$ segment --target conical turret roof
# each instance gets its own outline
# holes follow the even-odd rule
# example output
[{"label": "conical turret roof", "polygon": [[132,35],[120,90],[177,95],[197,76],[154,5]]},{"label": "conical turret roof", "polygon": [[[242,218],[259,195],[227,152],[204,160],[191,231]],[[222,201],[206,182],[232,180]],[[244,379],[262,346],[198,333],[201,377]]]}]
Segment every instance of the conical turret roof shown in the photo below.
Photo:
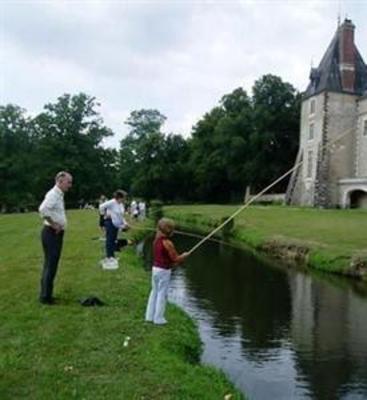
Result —
[{"label": "conical turret roof", "polygon": [[344,92],[360,95],[365,95],[367,92],[367,67],[354,42],[348,43],[348,46],[352,46],[351,52],[354,54],[353,66],[354,66],[354,86],[353,90],[346,90],[343,86],[342,79],[341,52],[342,47],[340,42],[342,39],[343,30],[346,23],[350,28],[351,22],[350,20],[345,20],[344,24],[338,28],[318,67],[311,69],[310,78],[310,82],[304,94],[305,98],[323,91]]}]

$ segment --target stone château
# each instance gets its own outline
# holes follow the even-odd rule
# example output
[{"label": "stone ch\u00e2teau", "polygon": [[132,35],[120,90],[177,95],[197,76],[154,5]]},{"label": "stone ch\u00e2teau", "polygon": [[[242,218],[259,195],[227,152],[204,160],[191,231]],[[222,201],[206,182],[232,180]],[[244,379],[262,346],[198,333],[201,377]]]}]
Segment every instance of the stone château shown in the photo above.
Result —
[{"label": "stone ch\u00e2teau", "polygon": [[303,96],[301,110],[300,143],[296,163],[302,162],[301,166],[294,171],[289,183],[285,200],[290,204],[319,207],[367,207],[367,67],[354,42],[355,27],[350,19],[346,19],[338,28],[326,52],[317,68],[311,68],[310,82]]}]

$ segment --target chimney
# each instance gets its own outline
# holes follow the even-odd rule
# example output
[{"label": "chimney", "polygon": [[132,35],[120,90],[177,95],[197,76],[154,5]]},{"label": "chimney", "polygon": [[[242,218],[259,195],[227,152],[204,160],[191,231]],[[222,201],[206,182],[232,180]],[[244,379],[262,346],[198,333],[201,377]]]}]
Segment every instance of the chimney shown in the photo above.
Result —
[{"label": "chimney", "polygon": [[341,78],[342,90],[350,92],[354,92],[355,82],[355,54],[354,35],[354,31],[355,27],[350,19],[345,19],[343,23],[339,29],[339,66]]}]

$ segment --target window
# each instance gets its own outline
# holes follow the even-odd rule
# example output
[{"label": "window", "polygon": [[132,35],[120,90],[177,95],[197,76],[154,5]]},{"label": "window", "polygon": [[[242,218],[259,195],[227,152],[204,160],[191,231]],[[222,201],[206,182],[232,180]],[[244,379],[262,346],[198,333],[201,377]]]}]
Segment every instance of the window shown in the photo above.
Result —
[{"label": "window", "polygon": [[311,99],[310,102],[310,114],[314,114],[315,112],[315,99]]},{"label": "window", "polygon": [[363,121],[363,128],[362,133],[363,131],[363,136],[367,136],[367,119]]},{"label": "window", "polygon": [[314,123],[311,123],[309,127],[309,140],[312,140],[314,137]]},{"label": "window", "polygon": [[312,177],[313,161],[313,151],[308,151],[307,166],[307,178],[311,178]]}]

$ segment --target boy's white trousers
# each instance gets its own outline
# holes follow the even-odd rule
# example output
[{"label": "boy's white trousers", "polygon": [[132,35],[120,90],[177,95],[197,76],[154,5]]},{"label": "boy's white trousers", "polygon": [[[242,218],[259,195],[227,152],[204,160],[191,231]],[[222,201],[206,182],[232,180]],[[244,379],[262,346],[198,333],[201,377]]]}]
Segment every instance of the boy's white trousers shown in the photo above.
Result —
[{"label": "boy's white trousers", "polygon": [[167,322],[164,316],[165,309],[166,305],[171,274],[171,269],[165,269],[157,267],[152,267],[152,288],[150,293],[145,316],[146,321],[154,322],[156,324],[164,324]]}]

